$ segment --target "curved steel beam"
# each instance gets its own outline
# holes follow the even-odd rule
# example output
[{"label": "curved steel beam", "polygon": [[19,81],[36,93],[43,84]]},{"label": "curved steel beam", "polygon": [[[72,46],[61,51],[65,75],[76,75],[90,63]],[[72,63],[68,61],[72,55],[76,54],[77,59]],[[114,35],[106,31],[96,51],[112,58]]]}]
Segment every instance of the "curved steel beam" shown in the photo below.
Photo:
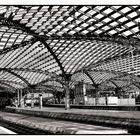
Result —
[{"label": "curved steel beam", "polygon": [[[122,6],[117,9],[112,9],[114,10],[107,15],[108,16],[112,19],[111,21],[110,19],[110,21],[105,23],[101,26],[99,27],[101,28],[112,23],[112,20],[114,21],[114,18],[110,16],[117,12],[123,9],[125,7]],[[132,13],[132,10],[129,11],[128,9],[128,11],[121,15],[115,18],[115,20],[119,20],[119,19]],[[114,29],[116,29],[116,26],[112,27],[110,30],[110,28],[107,30],[105,31],[108,32]],[[98,20],[98,22],[102,21],[107,17],[105,16],[104,16]],[[139,17],[139,13],[138,15],[131,18],[129,19],[134,20]],[[124,25],[130,21],[128,20],[127,22],[127,20],[123,22],[122,21],[121,25]],[[136,10],[140,9],[139,8],[139,6],[134,9]],[[94,32],[98,29],[95,29],[91,32]],[[119,31],[118,35],[120,33]],[[136,28],[136,25],[135,26]],[[134,26],[133,27],[134,29]]]},{"label": "curved steel beam", "polygon": [[119,75],[109,79],[107,80],[116,80],[127,81],[124,79],[118,79],[126,76],[131,76],[133,74],[125,73],[123,75],[123,73]]},{"label": "curved steel beam", "polygon": [[[39,85],[42,87],[49,88],[55,91],[59,91],[56,89],[60,87],[55,86],[54,88],[54,86],[46,85]],[[38,86],[37,89],[39,88]]]},{"label": "curved steel beam", "polygon": [[62,65],[60,61],[53,51],[42,37],[41,39],[40,37],[39,41],[42,42],[51,54],[53,56],[57,63],[60,68],[60,70],[61,70],[63,75],[64,75],[65,78],[66,74]]},{"label": "curved steel beam", "polygon": [[23,41],[19,44],[12,45],[10,48],[6,48],[1,51],[0,54],[1,55],[9,52],[15,50],[19,48],[24,47],[29,44],[33,45],[36,41],[37,42],[38,41],[34,38],[32,38],[26,41]]},{"label": "curved steel beam", "polygon": [[[93,86],[97,87],[99,85],[95,83],[92,77],[88,72],[89,71],[83,70],[82,72],[88,76],[88,77],[92,82]],[[81,73],[81,71],[78,71],[73,74],[73,75],[79,73]]]},{"label": "curved steel beam", "polygon": [[[84,52],[80,55],[84,57],[80,59],[79,59],[72,68],[71,72],[74,68],[76,72],[82,64],[82,69],[90,70],[91,68],[95,67],[97,63],[101,61],[102,60],[98,60],[98,62],[95,62],[95,60],[93,58],[94,55],[92,55],[99,52],[99,50],[96,50],[94,53],[94,48],[95,50],[94,46],[93,48],[91,48],[89,53],[87,54]],[[124,48],[120,50],[120,51],[115,54],[112,55],[119,57],[117,56],[119,55],[120,57],[120,54],[122,54],[126,53],[126,50],[128,53],[128,48],[124,47],[126,48],[124,51]],[[96,46],[95,44],[93,45],[97,47],[96,48],[102,46],[102,47],[104,46],[108,47],[107,46],[111,47],[109,46],[113,46],[111,45],[108,44],[108,45],[102,43],[98,43],[96,40],[97,44]],[[101,50],[101,53],[105,51],[105,48]],[[104,57],[108,57],[109,61],[111,58],[111,57],[106,56]],[[88,62],[88,66],[87,63],[84,62]],[[74,63],[74,62],[75,61],[71,62]],[[113,56],[112,58],[114,58]]]},{"label": "curved steel beam", "polygon": [[140,82],[139,85],[136,83],[131,83],[138,88],[139,90],[140,88]]},{"label": "curved steel beam", "polygon": [[95,83],[92,77],[87,71],[83,71],[89,78],[92,82],[93,86],[97,87],[99,85]]},{"label": "curved steel beam", "polygon": [[[115,85],[118,88],[120,87],[116,83],[113,82],[113,80],[116,80],[117,78],[120,78],[124,76],[127,76],[130,75],[130,74],[128,74],[127,72],[115,72],[115,71],[108,71],[108,70],[95,70],[95,73],[97,71],[97,72],[108,72],[108,73],[114,73],[114,74],[118,74],[118,75],[112,78],[108,79],[107,80],[103,81],[100,84],[102,84],[103,82],[105,82],[105,81],[109,81],[113,83],[113,85]],[[96,84],[92,78],[92,76],[88,73],[88,71],[85,70],[83,70],[83,73],[85,73],[89,77],[93,84],[93,86],[96,86],[97,88],[98,84]],[[73,74],[80,73],[81,71],[78,71]],[[125,79],[124,81],[126,81]],[[120,80],[123,81],[123,80]],[[93,70],[94,71],[94,70]],[[132,75],[132,74],[131,74]]]},{"label": "curved steel beam", "polygon": [[25,71],[30,72],[34,72],[42,74],[50,75],[51,76],[55,76],[53,77],[58,76],[56,73],[51,72],[44,70],[46,71],[44,71],[40,69],[36,69],[22,68],[6,68],[6,69],[18,71]]},{"label": "curved steel beam", "polygon": [[127,81],[124,79],[117,79],[119,78],[123,78],[121,77],[131,75],[127,73],[123,73],[114,77],[101,82],[100,84],[104,83],[106,81],[112,82],[118,89],[120,87],[115,83],[112,81],[114,80]]},{"label": "curved steel beam", "polygon": [[4,82],[16,84],[24,87],[25,85],[19,82],[7,80],[0,80],[0,82]]},{"label": "curved steel beam", "polygon": [[12,86],[11,85],[0,81],[0,85],[4,85],[13,90],[16,90],[16,88]]},{"label": "curved steel beam", "polygon": [[8,87],[2,86],[0,84],[0,90],[4,91],[9,92],[10,89]]},{"label": "curved steel beam", "polygon": [[15,92],[10,88],[5,86],[1,86],[0,84],[0,88],[4,91],[11,93],[15,93],[17,91],[15,89]]},{"label": "curved steel beam", "polygon": [[116,88],[120,88],[119,87],[114,81],[110,80],[107,81],[109,81],[114,85],[115,85]]},{"label": "curved steel beam", "polygon": [[15,73],[8,69],[4,68],[0,68],[0,71],[5,71],[15,76],[21,80],[25,83],[30,87],[32,86],[28,81],[19,75]]},{"label": "curved steel beam", "polygon": [[[63,67],[61,63],[60,62],[60,61],[53,51],[46,42],[45,40],[50,39],[50,38],[45,36],[39,35],[33,31],[31,30],[29,29],[31,28],[26,27],[25,24],[21,24],[20,21],[13,21],[12,18],[6,18],[1,15],[0,17],[1,19],[2,25],[7,26],[21,30],[28,33],[32,35],[40,41],[46,46],[48,50],[52,55],[56,61],[61,70],[64,75],[65,75],[65,72]],[[79,36],[74,36],[74,38],[68,36],[68,39],[72,38],[73,39],[77,39],[77,37],[80,37],[80,39],[83,38],[87,40],[87,39],[89,40],[91,36],[92,40],[94,40],[92,39],[98,40],[102,39],[106,41],[107,39],[108,41],[108,36],[102,36],[101,38],[94,35],[95,34],[91,35],[91,34],[85,37],[87,38],[82,37],[84,36],[77,35]],[[55,36],[52,36],[51,39],[56,39],[54,38],[61,39],[64,37]],[[121,37],[121,39],[119,39],[119,41],[124,39],[126,39]],[[75,11],[72,12],[75,13]],[[110,36],[109,37],[110,39]]]},{"label": "curved steel beam", "polygon": [[0,80],[0,84],[2,84],[8,87],[16,90],[16,88],[12,86],[11,85],[4,82],[1,82]]},{"label": "curved steel beam", "polygon": [[[117,75],[125,76],[130,75],[129,73],[125,72],[116,71],[110,70],[103,70],[101,69],[97,70],[99,69],[87,70],[84,69],[83,71],[92,72],[102,72],[111,73]],[[80,71],[82,70],[77,70],[79,71],[74,72],[74,74],[82,72]],[[115,78],[116,78],[116,77],[115,76]]]},{"label": "curved steel beam", "polygon": [[[72,38],[77,39],[78,37],[81,41],[82,38],[87,40],[88,39],[92,38],[93,39],[91,35],[91,31],[90,33],[88,33],[86,38],[84,38],[86,37],[81,35],[81,37],[78,35],[70,36],[68,39],[68,40]],[[83,7],[81,6],[77,6],[76,9],[75,8],[72,12],[68,13],[70,14],[70,16],[76,14],[74,13]],[[102,20],[106,18],[106,16],[103,17],[94,23],[94,24],[98,23]],[[59,38],[63,39],[59,36],[54,37],[56,36],[52,37],[51,39],[57,39],[55,38],[61,39]],[[138,15],[136,16],[134,16],[131,20],[133,19],[134,20],[140,16]],[[100,37],[100,38],[96,36],[96,41],[98,39],[102,39],[103,41],[103,36]],[[133,11],[129,10],[131,11],[126,12],[124,15],[131,13]],[[115,26],[110,29],[106,31],[110,32],[108,31],[111,30],[117,27]],[[92,31],[93,33],[97,30],[99,29],[97,28]],[[106,9],[109,7],[104,7],[101,11],[104,9]],[[112,11],[109,15],[108,13],[108,17],[110,15],[111,17],[112,13]],[[2,14],[1,13],[1,18],[4,18]],[[117,17],[116,20],[118,19],[119,21],[120,17]],[[111,21],[107,23],[107,24],[111,23],[113,19]],[[136,7],[135,10],[140,8],[138,7]],[[92,15],[93,18],[95,14],[98,14],[96,13]],[[118,9],[123,9],[123,7],[122,5],[121,8]],[[17,24],[18,25],[16,21],[14,21],[16,25]],[[19,26],[16,26],[16,28],[19,28]],[[107,38],[107,41],[111,40]],[[114,13],[117,11],[113,10]],[[65,18],[65,19],[69,18],[67,17],[69,16],[66,17]],[[90,25],[86,28],[90,28],[88,27],[92,25]],[[45,37],[44,35],[44,37],[48,39],[48,37]],[[100,26],[103,27],[104,27],[104,25]],[[29,33],[33,33],[33,34],[35,33],[31,32]],[[122,17],[124,16],[122,15],[121,15]],[[13,26],[13,24],[10,25]],[[110,36],[109,36],[110,38],[112,37]],[[128,40],[125,38],[124,38],[124,39]],[[137,26],[136,24],[135,26]],[[123,40],[122,42],[124,42]],[[23,9],[23,6],[22,7]],[[124,25],[124,22],[123,23]],[[95,34],[94,35],[95,37]]]},{"label": "curved steel beam", "polygon": [[[88,42],[88,44],[83,47],[86,49],[86,50],[81,54],[82,58],[79,59],[73,67],[71,68],[70,73],[78,65],[78,62],[80,62],[82,58],[86,57],[82,55],[85,55],[85,53],[87,53],[86,51],[90,49],[88,47],[91,44]],[[65,63],[65,66],[69,64],[69,66],[67,67],[66,71],[70,68],[71,65],[77,60],[77,58],[74,59],[73,61],[70,60],[67,63]],[[75,53],[75,56],[73,58],[76,57],[79,54],[79,52],[82,52],[83,49],[82,47],[80,49],[77,53]],[[69,55],[66,57],[66,60],[70,55],[72,55],[77,49],[75,48],[75,50],[74,51],[69,50],[71,51],[71,53],[69,53]],[[92,53],[92,50],[94,50],[94,47],[91,49],[90,53]],[[81,46],[84,45],[85,42],[82,43]],[[87,54],[86,54],[87,55]]]},{"label": "curved steel beam", "polygon": [[[125,53],[120,56],[116,56],[109,58],[107,58],[103,60],[97,62],[89,65],[90,66],[86,66],[85,69],[89,70],[94,67],[98,67],[100,65],[114,61],[115,61],[120,58],[123,59],[127,58],[129,55],[127,51],[126,53]],[[140,51],[138,50],[137,49],[137,54],[140,54]],[[91,67],[91,65],[92,65],[92,66]]]},{"label": "curved steel beam", "polygon": [[121,88],[129,87],[129,86],[133,85],[138,88],[140,89],[140,87],[134,83],[132,81],[131,83],[120,87]]},{"label": "curved steel beam", "polygon": [[48,79],[41,81],[41,82],[36,84],[35,86],[34,84],[35,87],[45,83],[51,81],[55,81],[59,83],[64,87],[64,83],[60,80],[56,79]]},{"label": "curved steel beam", "polygon": [[89,65],[87,66],[84,65],[83,67],[85,67],[85,69],[89,70],[93,68],[94,67],[96,67],[102,64],[103,62],[103,64],[109,62],[113,60],[116,60],[121,57],[122,58],[126,58],[128,56],[128,52],[126,51],[125,53],[124,50],[121,51],[122,54],[118,56],[118,54],[114,55],[116,56],[105,58],[107,59],[96,61],[98,62],[93,62],[95,61],[91,60]]},{"label": "curved steel beam", "polygon": [[64,76],[64,78],[66,74],[62,65],[60,62],[60,61],[57,57],[53,51],[46,42],[47,38],[48,37],[44,36],[38,34],[31,30],[30,31],[30,27],[26,27],[25,24],[21,24],[20,21],[13,21],[12,18],[6,18],[2,16],[4,15],[0,15],[0,20],[2,24],[2,25],[6,26],[20,30],[22,30],[22,31],[32,35],[39,41],[44,44],[44,45],[48,50],[54,58],[55,59],[57,63],[60,68],[60,69],[62,72],[62,73]]},{"label": "curved steel beam", "polygon": [[114,81],[110,80],[106,80],[102,82],[101,81],[100,85],[104,83],[105,82],[111,82],[116,88],[120,88]]}]

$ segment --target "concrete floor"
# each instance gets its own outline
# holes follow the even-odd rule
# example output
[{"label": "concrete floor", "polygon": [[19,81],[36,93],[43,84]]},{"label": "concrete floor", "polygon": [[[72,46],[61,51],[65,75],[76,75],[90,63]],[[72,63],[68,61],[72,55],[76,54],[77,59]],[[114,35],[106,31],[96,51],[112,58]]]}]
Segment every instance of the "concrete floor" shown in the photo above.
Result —
[{"label": "concrete floor", "polygon": [[86,114],[90,115],[103,116],[115,117],[120,118],[127,118],[136,119],[140,119],[140,111],[126,111],[110,110],[99,110],[83,109],[74,109],[66,110],[63,108],[46,107],[44,107],[41,109],[38,107],[30,108],[32,107],[27,107],[25,108],[21,108],[19,109],[31,110],[42,111],[53,112],[68,113],[83,114],[83,115]]},{"label": "concrete floor", "polygon": [[[0,112],[0,118],[2,118],[5,120],[12,122],[16,124],[20,124],[31,127],[35,128],[44,129],[42,130],[47,130],[55,132],[59,132],[63,134],[126,134],[128,133],[127,130],[114,128],[108,127],[99,126],[87,124],[80,123],[74,122],[64,121],[47,118],[36,117],[20,114],[4,112]],[[59,110],[57,107],[57,109],[53,108],[44,108],[41,110],[61,111],[64,112],[66,111],[62,109]],[[71,112],[72,110],[69,110],[65,112]],[[38,108],[34,108],[32,109],[38,110]],[[73,110],[74,111],[76,111],[77,110]],[[86,113],[85,110],[84,113]],[[29,107],[28,109],[30,109]]]}]

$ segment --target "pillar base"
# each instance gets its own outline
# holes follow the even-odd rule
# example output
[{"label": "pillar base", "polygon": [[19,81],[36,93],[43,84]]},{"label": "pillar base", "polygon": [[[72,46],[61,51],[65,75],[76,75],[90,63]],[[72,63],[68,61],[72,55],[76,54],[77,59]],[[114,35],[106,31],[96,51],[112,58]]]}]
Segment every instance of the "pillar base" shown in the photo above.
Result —
[{"label": "pillar base", "polygon": [[69,110],[70,108],[70,106],[68,106],[66,107],[65,105],[65,110]]},{"label": "pillar base", "polygon": [[71,109],[70,108],[70,103],[69,98],[65,98],[65,110]]}]

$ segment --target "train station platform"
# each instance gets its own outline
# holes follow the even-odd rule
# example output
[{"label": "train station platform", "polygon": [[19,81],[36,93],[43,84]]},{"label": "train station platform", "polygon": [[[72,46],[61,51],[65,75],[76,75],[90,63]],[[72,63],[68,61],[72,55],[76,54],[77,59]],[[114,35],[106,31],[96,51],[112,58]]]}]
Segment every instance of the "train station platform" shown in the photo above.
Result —
[{"label": "train station platform", "polygon": [[[48,119],[49,118],[63,121],[80,123],[84,124],[93,125],[98,125],[107,127],[111,127],[116,128],[128,130],[128,132],[135,134],[140,134],[140,112],[138,111],[127,111],[109,110],[100,110],[82,109],[74,109],[66,110],[63,108],[48,107],[44,107],[41,109],[38,108],[40,107],[35,107],[33,108],[29,107],[23,108],[7,107],[6,110],[8,112],[21,114],[37,117]],[[85,127],[86,129],[86,126]]]},{"label": "train station platform", "polygon": [[64,121],[55,119],[38,117],[31,116],[23,114],[12,113],[4,112],[0,112],[0,123],[3,122],[3,125],[8,124],[12,130],[16,131],[20,134],[59,134],[128,134],[128,132],[127,130],[114,128],[101,126],[94,125],[81,123],[75,122]]},{"label": "train station platform", "polygon": [[[84,109],[99,110],[120,110],[123,111],[121,110],[126,111],[140,111],[140,105],[78,105],[80,104],[76,105],[72,104],[70,106],[71,109]],[[43,106],[48,107],[52,107],[61,108],[65,108],[65,105],[63,104],[48,104]]]}]

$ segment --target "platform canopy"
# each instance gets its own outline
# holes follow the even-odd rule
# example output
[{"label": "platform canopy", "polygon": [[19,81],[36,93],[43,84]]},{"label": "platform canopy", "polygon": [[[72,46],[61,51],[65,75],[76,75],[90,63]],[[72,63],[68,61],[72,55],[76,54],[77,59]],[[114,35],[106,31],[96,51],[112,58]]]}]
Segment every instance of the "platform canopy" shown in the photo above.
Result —
[{"label": "platform canopy", "polygon": [[[133,83],[134,85],[136,82],[139,87],[140,63],[140,6],[110,6],[112,5],[104,6],[91,5],[85,6],[63,6],[43,5],[39,6],[11,5],[7,6],[0,6],[0,86],[8,90],[15,89],[14,90],[22,88],[46,87],[40,84],[50,83],[50,85],[58,88],[63,87],[63,79],[72,74],[73,78],[71,82],[75,82],[76,80],[84,77],[85,82],[89,81],[94,85],[100,84],[106,81],[108,82],[115,81],[117,86],[117,81],[121,81],[124,86],[126,81],[131,80],[129,84]],[[54,82],[50,82],[54,78]],[[74,78],[74,77],[80,76],[74,79]],[[116,79],[120,77],[120,80]]]}]

